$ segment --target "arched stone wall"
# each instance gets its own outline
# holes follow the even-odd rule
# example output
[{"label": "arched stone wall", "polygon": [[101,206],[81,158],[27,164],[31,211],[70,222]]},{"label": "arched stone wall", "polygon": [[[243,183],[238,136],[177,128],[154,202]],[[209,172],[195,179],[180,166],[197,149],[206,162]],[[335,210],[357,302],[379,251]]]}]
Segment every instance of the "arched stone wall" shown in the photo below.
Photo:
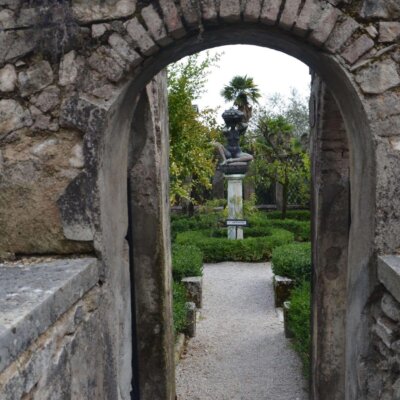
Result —
[{"label": "arched stone wall", "polygon": [[329,88],[342,114],[349,140],[351,181],[351,221],[348,258],[349,264],[346,339],[346,399],[358,398],[357,362],[368,347],[368,328],[361,316],[375,281],[375,254],[395,252],[399,247],[399,135],[400,119],[398,49],[400,7],[395,1],[279,0],[164,0],[154,1],[114,0],[106,2],[73,0],[69,2],[32,3],[3,1],[0,11],[0,87],[2,98],[0,102],[0,222],[1,226],[0,255],[96,252],[102,261],[102,275],[108,284],[110,304],[116,304],[114,290],[119,284],[120,263],[126,229],[126,186],[128,166],[128,148],[135,105],[142,90],[152,77],[172,61],[206,48],[225,44],[248,43],[277,49],[300,59],[316,71]]}]

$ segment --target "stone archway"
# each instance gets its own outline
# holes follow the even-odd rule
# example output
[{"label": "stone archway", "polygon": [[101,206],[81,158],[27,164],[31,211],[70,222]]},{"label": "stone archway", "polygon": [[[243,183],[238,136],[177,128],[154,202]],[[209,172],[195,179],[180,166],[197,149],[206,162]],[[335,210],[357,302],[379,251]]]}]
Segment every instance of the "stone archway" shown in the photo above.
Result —
[{"label": "stone archway", "polygon": [[[101,328],[106,339],[110,370],[115,363],[114,373],[108,373],[109,395],[113,396],[121,382],[117,365],[124,351],[124,342],[115,330],[115,318],[123,320],[123,308],[129,293],[117,289],[123,287],[122,262],[127,210],[128,150],[135,105],[147,83],[170,62],[203,49],[224,44],[246,43],[269,47],[289,54],[308,64],[324,81],[340,109],[349,140],[351,193],[351,222],[348,245],[346,309],[345,348],[340,392],[348,399],[360,398],[360,362],[368,355],[370,340],[366,305],[376,281],[376,253],[393,253],[399,246],[399,184],[397,178],[400,169],[398,135],[400,107],[398,91],[400,77],[397,62],[399,58],[396,44],[400,11],[398,5],[365,1],[353,3],[323,0],[220,0],[168,0],[137,2],[133,0],[115,0],[105,3],[95,0],[88,2],[73,0],[71,4],[55,2],[35,7],[5,3],[3,29],[0,33],[0,61],[4,66],[0,73],[3,97],[0,101],[0,134],[3,157],[2,167],[3,175],[0,215],[4,233],[0,240],[0,254],[63,254],[96,252],[101,262],[104,321]],[[165,295],[163,303],[167,314],[170,294],[165,276],[157,282]],[[317,316],[313,330],[314,336],[329,335]],[[323,396],[318,392],[321,382],[313,382],[313,398],[337,398],[333,392]],[[160,382],[165,398],[172,398],[173,385],[169,382]],[[160,258],[160,266],[168,264],[168,253]],[[159,193],[156,208],[166,201]],[[29,201],[30,212],[20,212]],[[168,343],[168,336],[163,336],[158,343]],[[157,335],[169,335],[161,328]],[[164,363],[170,363],[170,356],[165,356]]]}]

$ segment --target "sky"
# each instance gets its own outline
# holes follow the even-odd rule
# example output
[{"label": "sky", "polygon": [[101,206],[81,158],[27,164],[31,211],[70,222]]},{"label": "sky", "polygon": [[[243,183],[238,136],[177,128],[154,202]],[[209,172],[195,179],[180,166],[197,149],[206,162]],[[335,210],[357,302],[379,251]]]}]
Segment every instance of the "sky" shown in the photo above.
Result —
[{"label": "sky", "polygon": [[262,47],[246,45],[229,45],[208,50],[211,56],[217,53],[224,53],[218,63],[218,67],[213,68],[208,80],[205,93],[196,103],[202,109],[209,107],[214,108],[220,106],[220,114],[232,104],[225,103],[220,93],[224,85],[228,84],[232,77],[236,75],[247,75],[253,78],[255,83],[258,85],[263,97],[259,102],[262,104],[265,99],[272,94],[278,92],[285,96],[289,96],[292,88],[296,88],[302,96],[309,96],[310,86],[310,76],[308,66],[296,59],[283,53]]}]

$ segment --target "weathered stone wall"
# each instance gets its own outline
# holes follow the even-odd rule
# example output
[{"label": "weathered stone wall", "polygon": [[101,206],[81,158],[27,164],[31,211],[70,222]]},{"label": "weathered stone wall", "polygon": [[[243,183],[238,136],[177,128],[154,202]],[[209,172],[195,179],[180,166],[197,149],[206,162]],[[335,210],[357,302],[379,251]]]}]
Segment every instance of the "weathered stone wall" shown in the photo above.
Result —
[{"label": "weathered stone wall", "polygon": [[127,186],[131,122],[141,93],[150,80],[169,63],[194,52],[217,45],[243,43],[259,45],[281,50],[307,63],[327,85],[340,110],[349,140],[351,193],[351,221],[348,246],[348,270],[346,306],[345,399],[363,398],[359,378],[359,359],[370,351],[368,305],[376,285],[376,255],[394,253],[400,246],[400,153],[400,100],[399,41],[400,7],[397,1],[277,0],[161,0],[157,1],[113,0],[29,1],[1,0],[0,9],[0,258],[15,254],[62,253],[96,253],[100,260],[100,274],[103,284],[104,301],[102,329],[108,339],[107,349],[108,381],[114,388],[110,398],[114,398],[123,369],[123,351],[130,343],[121,339],[120,320],[124,328],[129,325],[129,272],[123,260],[124,240],[127,230]]},{"label": "weathered stone wall", "polygon": [[310,111],[313,194],[312,220],[313,266],[313,338],[312,357],[313,361],[312,378],[312,390],[314,398],[342,400],[344,398],[345,382],[343,371],[345,367],[345,338],[346,302],[348,267],[348,250],[350,219],[350,180],[349,147],[344,122],[338,107],[328,88],[317,76],[313,75],[310,103]]},{"label": "weathered stone wall", "polygon": [[381,284],[376,290],[372,298],[369,310],[371,322],[371,345],[369,356],[362,359],[359,378],[363,388],[362,398],[369,400],[375,399],[390,400],[400,398],[400,380],[399,376],[400,366],[400,287],[400,263],[398,255],[379,258],[378,275]]}]

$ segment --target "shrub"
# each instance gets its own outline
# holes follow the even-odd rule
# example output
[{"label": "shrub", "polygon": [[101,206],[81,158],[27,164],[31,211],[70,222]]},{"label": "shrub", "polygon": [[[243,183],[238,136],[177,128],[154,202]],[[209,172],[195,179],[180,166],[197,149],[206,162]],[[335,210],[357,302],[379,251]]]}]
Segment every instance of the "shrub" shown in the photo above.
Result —
[{"label": "shrub", "polygon": [[[311,217],[311,214],[309,210],[287,210],[286,215],[286,219],[294,219],[300,221],[310,221]],[[282,214],[281,211],[270,211],[265,213],[268,219],[281,219]]]},{"label": "shrub", "polygon": [[[217,230],[207,230],[184,232],[177,235],[176,243],[183,244],[192,244],[200,248],[203,253],[204,258],[204,262],[239,261],[255,262],[256,261],[266,261],[270,259],[273,249],[278,246],[292,242],[294,238],[292,233],[281,229],[275,229],[271,228],[268,236],[256,237],[249,237],[242,240],[230,240],[225,237],[215,237]],[[223,232],[227,230],[220,229]],[[218,235],[222,235],[220,232]]]},{"label": "shrub", "polygon": [[311,301],[310,282],[303,282],[300,286],[294,289],[291,294],[290,301],[290,308],[288,312],[288,325],[294,336],[293,341],[293,347],[299,354],[302,360],[305,374],[308,376],[310,372],[310,360],[311,338],[310,322],[311,314]]},{"label": "shrub", "polygon": [[294,233],[295,237],[295,240],[302,241],[311,241],[311,225],[309,221],[301,221],[293,219],[270,219],[266,217],[266,213],[263,214],[259,213],[248,218],[251,227],[272,227],[284,229]]},{"label": "shrub", "polygon": [[179,281],[184,277],[197,276],[202,276],[203,256],[202,252],[198,247],[191,245],[182,245],[174,244],[172,248],[172,264],[173,276],[174,280]]},{"label": "shrub", "polygon": [[194,217],[176,217],[171,220],[171,235],[173,240],[175,240],[177,233],[184,232],[194,230],[198,230],[210,228],[216,228],[220,225],[222,225],[223,218],[222,213],[216,212],[215,213],[194,215]]},{"label": "shrub", "polygon": [[175,335],[180,333],[184,331],[186,327],[187,323],[186,314],[187,313],[185,303],[186,305],[186,290],[183,284],[174,281],[173,286],[173,311],[174,331]]},{"label": "shrub", "polygon": [[287,277],[295,280],[297,284],[298,284],[305,280],[309,281],[311,278],[311,243],[294,243],[277,247],[273,250],[272,257],[272,269],[274,274]]}]

